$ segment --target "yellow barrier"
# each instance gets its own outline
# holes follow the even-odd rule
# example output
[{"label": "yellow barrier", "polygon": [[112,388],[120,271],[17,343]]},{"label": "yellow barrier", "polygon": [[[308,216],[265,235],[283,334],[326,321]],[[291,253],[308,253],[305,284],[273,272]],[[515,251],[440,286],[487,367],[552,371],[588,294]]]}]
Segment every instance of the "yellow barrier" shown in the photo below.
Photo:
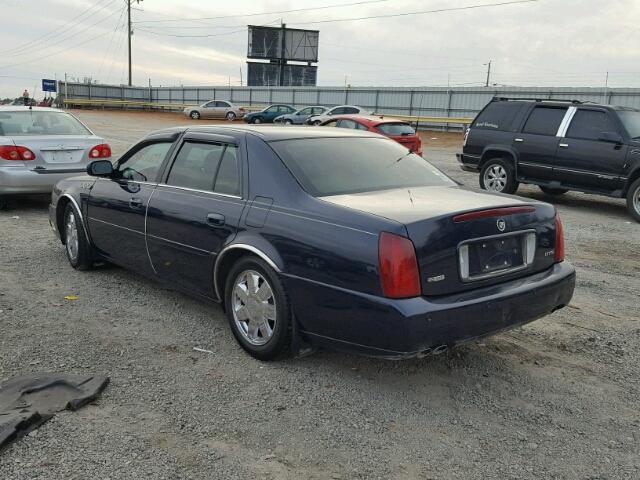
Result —
[{"label": "yellow barrier", "polygon": [[[112,100],[70,98],[62,100],[65,106],[86,106],[107,107],[111,106],[116,107],[124,107],[128,106],[152,109],[171,110],[182,110],[188,107],[197,106],[197,104],[171,103],[166,103],[148,102],[133,100]],[[392,118],[406,121],[412,123],[422,123],[440,125],[470,125],[474,118],[469,117],[436,117],[401,115],[389,115],[379,114],[375,116]],[[267,105],[252,105],[250,106],[241,106],[247,111],[259,111]]]}]

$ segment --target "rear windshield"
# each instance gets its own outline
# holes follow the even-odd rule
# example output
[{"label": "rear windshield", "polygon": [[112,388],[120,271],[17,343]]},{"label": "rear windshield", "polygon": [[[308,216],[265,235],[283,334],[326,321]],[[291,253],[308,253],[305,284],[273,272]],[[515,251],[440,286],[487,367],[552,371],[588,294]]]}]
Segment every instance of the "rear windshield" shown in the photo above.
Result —
[{"label": "rear windshield", "polygon": [[639,140],[640,138],[640,112],[636,111],[627,111],[621,110],[617,112],[628,134],[632,139]]},{"label": "rear windshield", "polygon": [[64,112],[44,111],[30,111],[4,112],[0,111],[0,135],[9,136],[61,135],[90,135],[91,133],[77,120],[72,116]]},{"label": "rear windshield", "polygon": [[403,123],[386,123],[375,126],[379,131],[385,135],[390,136],[401,136],[414,135],[415,131],[409,124]]},{"label": "rear windshield", "polygon": [[301,139],[272,142],[271,146],[307,192],[316,197],[410,187],[455,185],[454,182],[421,157],[409,152],[406,148],[395,142],[384,138],[326,138]]},{"label": "rear windshield", "polygon": [[518,128],[514,124],[515,118],[525,104],[520,102],[496,101],[488,104],[486,108],[477,116],[473,123],[472,127],[477,129],[507,131],[514,131]]}]

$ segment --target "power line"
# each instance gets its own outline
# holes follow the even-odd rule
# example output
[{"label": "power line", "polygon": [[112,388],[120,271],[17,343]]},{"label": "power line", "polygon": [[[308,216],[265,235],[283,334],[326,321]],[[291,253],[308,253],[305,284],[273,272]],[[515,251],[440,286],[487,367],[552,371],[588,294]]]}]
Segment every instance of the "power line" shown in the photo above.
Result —
[{"label": "power line", "polygon": [[[243,28],[229,32],[208,34],[194,35],[173,34],[153,31],[145,28],[137,27],[137,31],[140,31],[158,36],[164,36],[182,38],[205,38],[221,36],[225,36],[247,31],[247,25],[243,26]],[[263,26],[268,25],[274,23],[279,23],[281,19],[277,19],[262,25]]]},{"label": "power line", "polygon": [[460,7],[456,7],[437,9],[422,11],[408,12],[392,14],[375,15],[362,17],[356,17],[336,19],[311,21],[305,22],[289,22],[290,24],[299,25],[305,25],[331,23],[366,20],[382,18],[400,17],[404,16],[419,15],[434,13],[469,10],[490,7],[504,6],[536,2],[539,0],[515,0],[511,1],[487,4],[479,4]]},{"label": "power line", "polygon": [[360,5],[387,2],[391,0],[368,0],[366,1],[361,1],[344,4],[336,4],[324,6],[285,10],[280,11],[245,14],[238,14],[221,16],[207,17],[188,17],[176,18],[165,20],[151,20],[134,22],[138,24],[145,23],[176,22],[183,21],[188,21],[211,20],[231,18],[238,18],[258,16],[276,15],[290,13],[337,8]]}]

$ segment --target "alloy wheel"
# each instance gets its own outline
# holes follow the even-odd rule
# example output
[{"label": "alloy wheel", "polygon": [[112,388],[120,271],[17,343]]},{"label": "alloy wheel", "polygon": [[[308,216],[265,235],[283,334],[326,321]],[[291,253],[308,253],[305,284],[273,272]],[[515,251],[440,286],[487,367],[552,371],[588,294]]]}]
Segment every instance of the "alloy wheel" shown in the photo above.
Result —
[{"label": "alloy wheel", "polygon": [[634,209],[639,216],[640,214],[640,186],[638,186],[633,194],[632,200],[632,204]]},{"label": "alloy wheel", "polygon": [[236,117],[235,113],[233,112],[228,112],[226,116],[227,120],[232,121],[234,121]]},{"label": "alloy wheel", "polygon": [[484,176],[484,184],[487,190],[498,192],[502,192],[506,186],[507,180],[507,173],[505,169],[500,165],[492,165],[485,171]]},{"label": "alloy wheel", "polygon": [[253,345],[265,345],[273,336],[276,324],[277,308],[272,288],[265,276],[254,270],[245,270],[238,275],[234,283],[232,294],[232,313],[237,329],[248,342]]},{"label": "alloy wheel", "polygon": [[77,229],[75,213],[72,211],[70,211],[67,217],[65,228],[65,242],[67,251],[69,258],[73,261],[78,260],[79,248],[78,229]]}]

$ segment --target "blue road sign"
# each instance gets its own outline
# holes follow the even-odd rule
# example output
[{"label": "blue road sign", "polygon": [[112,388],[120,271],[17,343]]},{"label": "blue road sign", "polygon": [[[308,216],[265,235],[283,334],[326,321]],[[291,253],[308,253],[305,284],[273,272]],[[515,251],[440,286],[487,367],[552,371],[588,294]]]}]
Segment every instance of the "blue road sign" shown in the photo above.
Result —
[{"label": "blue road sign", "polygon": [[57,92],[57,83],[55,80],[47,79],[42,79],[42,91],[45,92]]}]

